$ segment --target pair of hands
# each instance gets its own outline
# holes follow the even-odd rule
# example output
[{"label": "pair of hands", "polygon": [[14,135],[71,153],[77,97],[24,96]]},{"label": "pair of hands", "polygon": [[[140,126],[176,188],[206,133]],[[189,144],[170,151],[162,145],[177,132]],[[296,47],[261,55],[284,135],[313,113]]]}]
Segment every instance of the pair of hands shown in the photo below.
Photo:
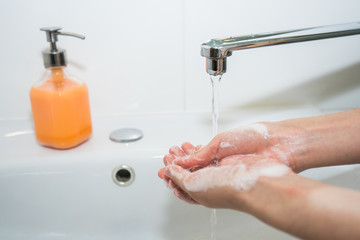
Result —
[{"label": "pair of hands", "polygon": [[209,144],[203,147],[185,143],[180,147],[175,146],[171,147],[168,154],[164,156],[164,161],[165,167],[159,170],[158,174],[173,190],[175,195],[179,198],[189,203],[198,204],[213,208],[238,208],[239,200],[235,195],[240,192],[246,192],[254,187],[258,178],[262,176],[279,177],[285,175],[290,171],[291,149],[294,141],[289,139],[285,142],[272,135],[272,131],[269,125],[259,123],[221,133],[214,137]]},{"label": "pair of hands", "polygon": [[169,152],[164,158],[165,167],[159,170],[158,175],[173,189],[176,196],[188,202],[202,205],[213,208],[228,208],[249,213],[266,223],[302,239],[360,239],[360,231],[358,225],[360,221],[360,192],[344,188],[333,186],[302,177],[294,173],[317,167],[360,163],[360,108],[352,110],[326,115],[304,118],[291,119],[278,122],[256,124],[226,132],[218,134],[208,145],[201,147],[185,143],[180,147],[172,147]]}]

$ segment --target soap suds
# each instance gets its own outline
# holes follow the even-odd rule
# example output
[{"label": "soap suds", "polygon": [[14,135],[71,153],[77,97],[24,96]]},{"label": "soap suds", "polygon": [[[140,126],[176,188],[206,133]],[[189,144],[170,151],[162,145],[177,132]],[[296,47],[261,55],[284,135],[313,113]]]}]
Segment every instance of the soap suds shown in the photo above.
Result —
[{"label": "soap suds", "polygon": [[182,150],[177,146],[172,146],[171,148],[170,146],[169,152],[174,154],[176,156],[183,156],[184,154]]},{"label": "soap suds", "polygon": [[267,128],[264,124],[258,123],[254,123],[256,124],[252,124],[245,126],[233,129],[223,133],[228,134],[233,138],[236,138],[233,140],[239,140],[238,137],[239,135],[240,137],[250,135],[255,133],[261,135],[264,139],[268,139],[270,136],[270,135]]},{"label": "soap suds", "polygon": [[230,143],[228,142],[220,142],[219,147],[222,148],[229,148],[234,146]]},{"label": "soap suds", "polygon": [[276,159],[277,159],[288,166],[289,166],[289,157],[291,153],[289,151],[285,151],[281,150],[278,146],[273,146],[275,147],[270,148],[270,154],[264,154],[271,158],[276,157]]},{"label": "soap suds", "polygon": [[204,168],[192,173],[178,166],[172,165],[174,166],[168,168],[170,174],[176,178],[184,180],[184,186],[187,191],[194,192],[199,192],[206,191],[209,189],[217,187],[224,187],[228,186],[240,191],[245,191],[251,189],[256,183],[258,178],[262,176],[273,177],[280,177],[288,173],[289,169],[287,166],[277,163],[269,163],[263,166],[259,164],[249,167],[246,164],[238,163],[235,165],[230,165],[215,167],[212,166]]},{"label": "soap suds", "polygon": [[306,151],[305,146],[305,142],[307,138],[305,135],[305,137],[300,133],[296,133],[298,134],[290,134],[287,136],[281,136],[281,141],[263,152],[264,156],[275,159],[280,160],[280,161],[288,166],[291,166],[291,162],[292,156],[299,154],[301,154]]},{"label": "soap suds", "polygon": [[[184,169],[181,167],[176,165],[176,159],[171,165],[167,166],[168,173],[176,178],[183,180],[185,190],[193,192],[207,191],[209,189],[217,187],[224,187],[228,186],[240,191],[245,191],[251,189],[256,183],[259,177],[263,176],[270,177],[281,177],[289,172],[289,163],[288,158],[292,151],[283,151],[282,146],[273,146],[270,150],[259,153],[255,156],[259,157],[263,155],[264,159],[259,159],[254,163],[250,165],[244,162],[235,160],[234,163],[219,166],[213,165],[203,168],[201,166],[189,169]],[[256,123],[243,127],[238,128],[224,133],[223,139],[229,139],[219,143],[219,148],[225,151],[230,150],[242,144],[241,136],[245,135],[250,136],[260,135],[265,139],[269,139],[270,135],[266,126],[260,123]],[[198,156],[182,155],[185,153],[177,154],[179,149],[178,147],[170,150],[172,150],[176,158],[186,162],[192,160],[202,161],[202,159],[197,159]],[[283,163],[272,162],[271,159],[277,159]],[[255,154],[248,154],[242,156],[252,156]],[[295,143],[295,141],[290,141],[291,143]],[[296,146],[298,144],[291,144]]]},{"label": "soap suds", "polygon": [[254,124],[252,124],[245,127],[244,128],[244,129],[249,130],[251,130],[261,135],[266,139],[268,139],[270,137],[267,127],[265,125],[258,123]]},{"label": "soap suds", "polygon": [[245,134],[253,134],[255,133],[260,135],[264,137],[264,139],[268,139],[270,136],[270,135],[267,128],[264,124],[258,123],[254,123],[256,124],[252,124],[234,129],[229,131],[231,134],[231,132]]}]

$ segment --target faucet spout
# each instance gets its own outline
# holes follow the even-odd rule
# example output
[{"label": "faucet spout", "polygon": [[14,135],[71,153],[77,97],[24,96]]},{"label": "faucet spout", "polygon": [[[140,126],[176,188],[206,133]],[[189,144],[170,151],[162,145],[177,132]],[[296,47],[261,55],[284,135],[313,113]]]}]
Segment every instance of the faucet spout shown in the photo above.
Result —
[{"label": "faucet spout", "polygon": [[358,34],[360,34],[360,22],[351,22],[353,23],[340,24],[314,27],[299,29],[258,34],[254,34],[234,37],[212,39],[202,44],[201,49],[201,55],[206,57],[206,71],[211,75],[220,75],[226,72],[226,61],[227,57],[231,56],[233,51],[252,48],[300,42],[324,39],[347,36]]}]

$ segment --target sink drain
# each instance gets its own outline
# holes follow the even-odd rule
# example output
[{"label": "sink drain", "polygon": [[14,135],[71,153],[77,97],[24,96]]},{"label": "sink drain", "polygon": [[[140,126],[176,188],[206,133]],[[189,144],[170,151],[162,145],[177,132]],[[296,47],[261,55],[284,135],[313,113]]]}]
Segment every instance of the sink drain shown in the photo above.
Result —
[{"label": "sink drain", "polygon": [[109,138],[113,141],[115,142],[126,143],[137,141],[141,139],[144,135],[142,131],[138,129],[132,128],[121,128],[123,129],[119,129],[112,131]]},{"label": "sink drain", "polygon": [[120,186],[129,186],[135,179],[135,173],[133,169],[130,166],[126,165],[121,165],[113,170],[112,174],[112,178],[115,183]]}]

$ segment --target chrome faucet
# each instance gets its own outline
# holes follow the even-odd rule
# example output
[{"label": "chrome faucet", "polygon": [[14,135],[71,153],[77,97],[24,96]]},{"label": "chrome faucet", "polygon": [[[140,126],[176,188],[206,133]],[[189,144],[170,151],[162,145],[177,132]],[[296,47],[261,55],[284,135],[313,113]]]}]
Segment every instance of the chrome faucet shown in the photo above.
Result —
[{"label": "chrome faucet", "polygon": [[360,34],[360,22],[354,22],[352,23],[323,26],[283,31],[260,34],[254,34],[236,37],[220,38],[210,40],[202,44],[201,49],[201,55],[206,57],[206,71],[211,75],[220,75],[226,72],[226,63],[227,57],[231,56],[233,51],[237,50],[261,47],[275,45],[308,41],[346,36]]}]

